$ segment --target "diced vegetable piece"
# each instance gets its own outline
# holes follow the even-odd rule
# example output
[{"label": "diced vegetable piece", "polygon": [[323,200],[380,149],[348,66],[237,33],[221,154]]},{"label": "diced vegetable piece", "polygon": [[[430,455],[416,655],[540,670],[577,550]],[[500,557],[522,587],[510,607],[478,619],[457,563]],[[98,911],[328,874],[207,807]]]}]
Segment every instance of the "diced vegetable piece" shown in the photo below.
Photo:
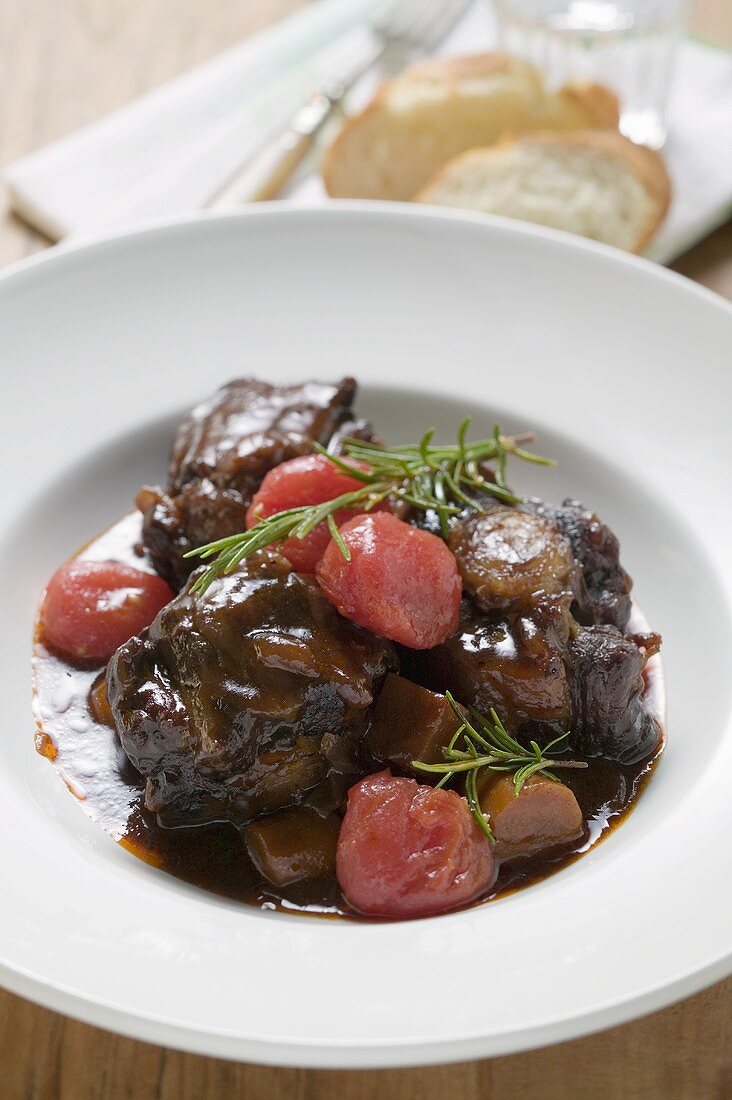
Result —
[{"label": "diced vegetable piece", "polygon": [[439,644],[458,628],[461,593],[461,583],[454,557],[439,537],[405,523],[389,512],[359,515],[341,527],[340,534],[350,552],[351,560],[346,562],[336,542],[331,542],[316,569],[318,580],[331,601],[345,617],[378,635],[393,640],[413,649],[429,649]]},{"label": "diced vegetable piece", "polygon": [[493,611],[519,604],[538,592],[553,595],[571,587],[576,568],[569,540],[546,518],[514,508],[496,506],[490,510],[459,520],[452,528],[449,543],[458,563],[465,587],[484,611]]},{"label": "diced vegetable piece", "polygon": [[[316,453],[293,458],[278,465],[266,474],[250,505],[247,520],[248,527],[253,526],[259,519],[290,508],[322,503],[363,487],[363,482],[357,478],[351,477],[324,455]],[[370,467],[353,459],[347,459],[347,463],[357,470],[366,471]]]},{"label": "diced vegetable piece", "polygon": [[115,728],[115,724],[110,705],[107,691],[106,676],[102,672],[90,689],[89,696],[89,706],[92,714],[96,721],[113,729]]},{"label": "diced vegetable piece", "polygon": [[315,879],[335,874],[336,856],[340,819],[334,813],[324,818],[311,809],[302,807],[254,821],[244,828],[244,838],[250,857],[261,874],[277,887],[284,887],[306,879]]},{"label": "diced vegetable piece", "polygon": [[489,888],[494,879],[495,863],[491,844],[479,828],[464,798],[453,791],[418,785],[414,779],[394,777],[387,770],[362,779],[349,790],[347,811],[341,827],[337,856],[337,875],[340,886],[349,903],[364,915],[395,918],[412,918],[438,914],[472,901]]},{"label": "diced vegetable piece", "polygon": [[60,567],[49,581],[41,616],[44,639],[51,648],[74,661],[89,664],[106,662],[121,645],[140,632],[152,622],[159,610],[173,598],[174,593],[168,584],[159,577],[116,562],[73,559]]},{"label": "diced vegetable piece", "polygon": [[449,743],[459,724],[455,714],[445,696],[421,687],[407,679],[390,673],[387,677],[372,714],[366,743],[374,754],[410,772],[412,761],[417,760],[426,763],[443,762],[442,748]]},{"label": "diced vegetable piece", "polygon": [[581,809],[572,791],[565,785],[539,775],[531,776],[525,783],[517,797],[512,774],[498,777],[488,774],[478,781],[480,807],[488,817],[495,840],[495,855],[502,861],[535,855],[546,850],[581,839],[584,829],[584,822]]},{"label": "diced vegetable piece", "polygon": [[[295,570],[302,573],[314,573],[317,565],[324,553],[331,539],[331,535],[326,523],[321,523],[302,539],[292,537],[284,541],[280,548],[281,553],[288,559]],[[347,518],[353,513],[345,513],[343,518]],[[341,517],[337,515],[336,522]]]},{"label": "diced vegetable piece", "polygon": [[[267,473],[247,512],[247,528],[251,528],[262,519],[291,508],[320,504],[363,487],[363,482],[348,476],[324,455],[312,454],[298,457],[282,463]],[[290,538],[282,544],[280,550],[298,572],[312,573],[332,538],[325,521],[302,539]],[[357,514],[359,510],[341,509],[334,516],[335,522],[340,525]],[[366,470],[368,466],[355,460],[348,460],[353,467]]]}]

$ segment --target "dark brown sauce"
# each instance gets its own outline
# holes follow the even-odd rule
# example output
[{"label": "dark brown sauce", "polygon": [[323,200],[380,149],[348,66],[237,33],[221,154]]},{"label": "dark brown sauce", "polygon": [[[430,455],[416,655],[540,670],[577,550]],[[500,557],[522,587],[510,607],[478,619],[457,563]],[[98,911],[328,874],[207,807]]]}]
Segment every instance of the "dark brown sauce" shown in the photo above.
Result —
[{"label": "dark brown sauce", "polygon": [[[128,851],[149,864],[202,889],[264,909],[276,909],[322,915],[357,916],[346,906],[334,879],[312,881],[279,891],[262,879],[250,861],[240,833],[232,826],[223,824],[172,830],[162,829],[143,803],[142,781],[127,759],[113,729],[95,719],[88,698],[100,671],[76,669],[45,649],[39,626],[34,651],[34,710],[37,724],[36,747],[55,767],[88,816]],[[483,900],[487,901],[547,877],[579,857],[625,819],[648,780],[662,751],[661,747],[653,757],[634,765],[621,765],[598,758],[590,759],[588,769],[568,772],[564,778],[577,797],[587,825],[582,841],[546,855],[501,867],[495,884]],[[134,512],[118,522],[81,551],[79,557],[101,560],[115,560],[154,572],[140,545],[140,515]],[[647,671],[647,704],[663,725],[663,692],[660,659],[652,658]]]}]

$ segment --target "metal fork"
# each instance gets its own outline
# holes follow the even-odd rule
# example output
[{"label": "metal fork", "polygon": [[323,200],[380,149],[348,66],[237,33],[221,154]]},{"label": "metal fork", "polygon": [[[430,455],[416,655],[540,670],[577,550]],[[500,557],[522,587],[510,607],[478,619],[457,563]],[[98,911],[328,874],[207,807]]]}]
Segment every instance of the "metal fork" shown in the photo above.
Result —
[{"label": "metal fork", "polygon": [[210,209],[231,208],[245,203],[275,198],[313,147],[319,134],[357,81],[377,65],[387,75],[393,75],[414,57],[428,55],[439,45],[468,7],[472,0],[394,0],[384,12],[373,21],[370,28],[371,44],[365,56],[314,95],[298,110],[287,127],[267,144],[224,185],[205,206]]}]

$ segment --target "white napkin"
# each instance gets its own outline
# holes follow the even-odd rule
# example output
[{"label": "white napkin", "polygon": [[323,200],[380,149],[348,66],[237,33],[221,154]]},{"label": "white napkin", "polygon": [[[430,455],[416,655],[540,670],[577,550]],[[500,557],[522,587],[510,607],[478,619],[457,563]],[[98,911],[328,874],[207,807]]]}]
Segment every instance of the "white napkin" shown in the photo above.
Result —
[{"label": "white napkin", "polygon": [[52,239],[121,228],[145,220],[188,213],[199,208],[273,131],[284,126],[309,93],[347,62],[364,38],[363,22],[374,12],[374,0],[322,0],[164,85],[110,115],[8,166],[4,173],[13,210]]},{"label": "white napkin", "polygon": [[[167,84],[112,115],[7,167],[5,174],[12,205],[19,214],[53,239],[122,228],[158,217],[168,217],[197,210],[264,139],[284,125],[309,92],[368,48],[369,40],[364,21],[374,12],[374,0],[320,0],[287,20]],[[690,40],[681,47],[669,118],[669,138],[664,151],[675,191],[668,219],[647,254],[667,263],[719,224],[732,212],[732,54]],[[471,10],[443,47],[443,52],[473,52],[489,46],[494,35],[486,10],[482,4]],[[297,203],[327,201],[318,175],[313,174],[292,186],[287,197]]]}]

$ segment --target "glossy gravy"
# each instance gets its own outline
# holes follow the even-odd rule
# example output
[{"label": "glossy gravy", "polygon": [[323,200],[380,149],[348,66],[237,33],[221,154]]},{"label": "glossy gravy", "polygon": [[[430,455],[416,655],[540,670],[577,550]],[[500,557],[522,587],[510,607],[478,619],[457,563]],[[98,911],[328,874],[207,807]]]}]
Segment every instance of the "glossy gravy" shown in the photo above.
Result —
[{"label": "glossy gravy", "polygon": [[[323,915],[357,916],[345,903],[334,879],[317,880],[278,890],[260,876],[249,859],[240,831],[230,824],[219,824],[172,830],[161,828],[143,803],[143,781],[128,761],[113,729],[95,719],[89,704],[90,692],[102,671],[77,669],[45,649],[41,625],[37,627],[33,661],[36,749],[53,763],[60,775],[87,815],[128,851],[149,864],[198,887],[264,909],[277,909]],[[628,814],[664,749],[662,744],[653,757],[631,766],[592,757],[586,770],[568,771],[562,777],[578,799],[587,826],[582,841],[549,854],[500,868],[496,883],[483,900],[487,901],[550,875],[595,845]],[[154,572],[140,543],[141,517],[136,511],[120,520],[81,551],[80,558],[119,561],[145,571]],[[645,672],[647,708],[664,728],[663,675],[659,656],[650,659]],[[639,630],[647,628],[635,607],[630,629]]]}]

